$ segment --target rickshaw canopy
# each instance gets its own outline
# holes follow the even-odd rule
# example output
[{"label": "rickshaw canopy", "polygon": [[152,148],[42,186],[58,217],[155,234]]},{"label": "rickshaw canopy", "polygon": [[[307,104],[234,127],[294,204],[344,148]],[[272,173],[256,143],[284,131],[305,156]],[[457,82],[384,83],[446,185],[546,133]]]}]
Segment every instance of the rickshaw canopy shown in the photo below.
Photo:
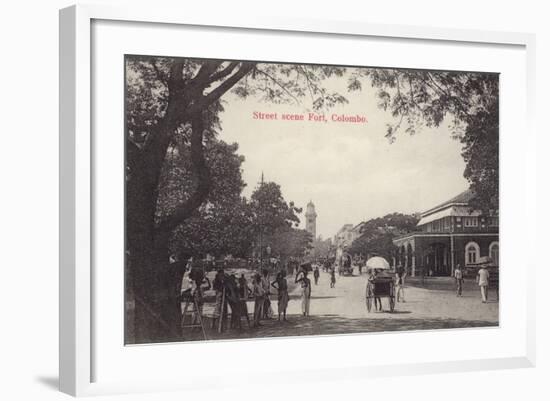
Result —
[{"label": "rickshaw canopy", "polygon": [[388,270],[390,269],[390,265],[387,260],[382,257],[377,256],[373,257],[372,257],[367,260],[366,267],[369,269],[375,269]]}]

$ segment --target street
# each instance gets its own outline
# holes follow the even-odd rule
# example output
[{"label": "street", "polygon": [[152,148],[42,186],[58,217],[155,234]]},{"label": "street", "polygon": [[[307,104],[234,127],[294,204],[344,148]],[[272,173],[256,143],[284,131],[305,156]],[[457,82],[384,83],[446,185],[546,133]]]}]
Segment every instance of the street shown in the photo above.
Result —
[{"label": "street", "polygon": [[[481,303],[478,285],[471,279],[465,283],[462,297],[457,297],[454,291],[454,281],[447,277],[428,278],[423,286],[414,278],[406,279],[405,292],[405,302],[396,303],[394,313],[389,312],[388,299],[382,299],[383,310],[367,312],[365,301],[366,274],[359,276],[356,269],[353,276],[337,276],[335,289],[329,286],[330,274],[322,272],[317,286],[313,283],[310,314],[308,318],[301,315],[300,287],[295,287],[290,294],[290,300],[287,312],[287,322],[278,322],[276,294],[271,296],[275,319],[263,320],[260,328],[247,329],[245,321],[242,330],[230,329],[220,333],[207,327],[208,340],[221,339],[275,337],[284,336],[338,334],[392,331],[440,329],[497,326],[499,305],[494,292],[490,293],[489,302],[485,304]],[[199,332],[185,334],[185,340],[197,340],[202,339]],[[249,314],[253,313],[253,302],[248,302]],[[210,308],[205,305],[205,315],[209,315]],[[288,277],[289,282],[294,278]],[[207,326],[210,321],[206,318]]]}]

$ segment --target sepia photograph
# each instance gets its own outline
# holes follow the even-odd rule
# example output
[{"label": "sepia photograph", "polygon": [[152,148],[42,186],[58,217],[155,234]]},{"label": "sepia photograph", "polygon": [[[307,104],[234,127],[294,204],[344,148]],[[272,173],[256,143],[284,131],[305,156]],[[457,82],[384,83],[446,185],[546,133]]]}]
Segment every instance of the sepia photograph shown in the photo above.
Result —
[{"label": "sepia photograph", "polygon": [[304,64],[275,61],[229,60],[126,54],[124,59],[125,143],[125,287],[125,345],[175,342],[232,340],[489,327],[499,327],[499,74],[494,72],[406,69],[395,66],[361,66]]}]

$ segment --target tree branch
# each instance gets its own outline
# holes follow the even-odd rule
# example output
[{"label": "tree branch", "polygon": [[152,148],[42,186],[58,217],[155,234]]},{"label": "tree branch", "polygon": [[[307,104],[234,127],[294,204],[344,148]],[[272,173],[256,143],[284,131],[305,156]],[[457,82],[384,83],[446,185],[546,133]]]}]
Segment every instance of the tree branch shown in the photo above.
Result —
[{"label": "tree branch", "polygon": [[196,84],[204,89],[210,83],[209,78],[223,63],[223,61],[208,61],[203,63],[196,76],[192,80],[192,84]]},{"label": "tree branch", "polygon": [[307,85],[311,100],[312,104],[314,102],[314,98],[312,88],[312,84],[306,70],[301,66],[299,66],[299,69],[302,70],[303,73],[306,80]]},{"label": "tree branch", "polygon": [[251,71],[254,67],[256,63],[242,63],[242,64],[238,71],[236,72],[224,81],[217,87],[205,96],[199,101],[194,104],[190,109],[190,114],[195,114],[200,112],[217,100],[224,94],[234,86],[237,82]]},{"label": "tree branch", "polygon": [[164,233],[171,231],[191,216],[196,209],[205,201],[210,191],[211,185],[211,181],[210,172],[205,160],[203,147],[204,123],[202,113],[194,114],[191,120],[191,126],[192,130],[191,137],[191,158],[193,170],[197,180],[197,187],[190,197],[171,214],[162,220],[157,227],[157,232]]},{"label": "tree branch", "polygon": [[208,85],[216,81],[224,78],[233,72],[233,71],[239,64],[239,62],[231,62],[227,67],[211,75],[208,81]]},{"label": "tree branch", "polygon": [[299,100],[289,91],[282,84],[269,74],[266,72],[259,69],[256,69],[256,71],[265,76],[273,82],[283,90],[289,96],[297,103],[295,104],[300,104]]},{"label": "tree branch", "polygon": [[451,94],[439,86],[435,80],[433,79],[432,75],[429,71],[427,74],[430,80],[444,95],[448,97],[450,101],[454,103],[456,107],[462,111],[467,118],[469,114],[469,113],[465,108],[464,104],[455,96]]},{"label": "tree branch", "polygon": [[156,74],[158,79],[162,82],[166,84],[168,81],[168,77],[165,75],[163,71],[161,71],[156,62],[156,59],[152,59],[154,60],[151,60],[151,65]]}]

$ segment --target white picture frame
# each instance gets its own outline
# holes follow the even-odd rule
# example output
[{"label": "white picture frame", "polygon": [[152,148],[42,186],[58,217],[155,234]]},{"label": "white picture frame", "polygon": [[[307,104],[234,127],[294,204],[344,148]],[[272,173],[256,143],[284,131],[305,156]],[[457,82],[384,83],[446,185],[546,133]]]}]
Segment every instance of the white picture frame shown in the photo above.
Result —
[{"label": "white picture frame", "polygon": [[[510,201],[526,218],[528,227],[533,228],[537,210],[532,205],[535,195],[535,138],[534,127],[534,35],[521,33],[493,32],[392,25],[375,25],[364,22],[305,20],[288,18],[215,15],[188,15],[182,10],[172,10],[150,7],[117,8],[95,5],[79,5],[60,10],[60,328],[60,390],[74,396],[128,392],[198,388],[201,377],[200,373],[188,381],[170,378],[137,383],[130,380],[98,380],[94,359],[97,351],[94,334],[95,316],[93,311],[94,263],[93,244],[94,222],[94,174],[95,164],[92,132],[93,118],[92,91],[93,59],[92,26],[95,21],[139,22],[145,24],[169,24],[217,29],[245,29],[252,34],[256,30],[294,34],[305,33],[322,36],[339,35],[358,38],[369,37],[404,40],[435,41],[439,43],[460,43],[473,46],[480,45],[512,46],[521,49],[521,58],[525,60],[525,81],[520,84],[525,90],[525,113],[518,117],[525,130],[525,146],[516,149],[525,163],[520,166],[515,179],[524,181],[521,197]],[[351,377],[359,379],[378,376],[524,367],[535,366],[535,286],[534,281],[521,279],[519,283],[524,308],[520,314],[525,331],[519,340],[518,348],[525,351],[508,354],[472,357],[466,360],[416,361],[411,353],[408,363],[365,364],[353,370]],[[340,359],[330,369],[325,367],[300,369],[302,379],[319,380],[345,376],[350,378],[350,368]],[[291,380],[296,370],[273,369],[269,373]],[[534,257],[529,256],[524,263],[525,273],[533,271]],[[215,346],[219,350],[230,345],[218,344],[203,344],[201,349]],[[262,368],[250,374],[261,380]],[[232,385],[229,380],[219,382],[220,386]],[[503,238],[508,235],[503,227]],[[429,336],[424,333],[415,333],[420,336]],[[152,345],[148,352],[155,353]],[[326,341],[340,341],[332,338]]]}]

